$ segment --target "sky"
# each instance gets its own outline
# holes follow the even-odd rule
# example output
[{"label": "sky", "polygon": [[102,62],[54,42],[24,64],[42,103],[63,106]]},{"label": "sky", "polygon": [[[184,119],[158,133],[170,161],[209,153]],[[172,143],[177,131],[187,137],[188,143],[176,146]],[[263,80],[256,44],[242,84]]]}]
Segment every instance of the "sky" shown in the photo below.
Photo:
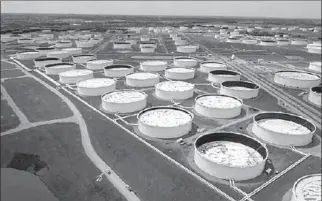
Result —
[{"label": "sky", "polygon": [[247,17],[265,17],[288,18],[321,19],[321,1],[199,1],[194,1],[1,1],[1,13],[57,13],[80,14],[100,14],[123,15],[156,15],[201,16],[225,16],[234,17],[238,16]]}]

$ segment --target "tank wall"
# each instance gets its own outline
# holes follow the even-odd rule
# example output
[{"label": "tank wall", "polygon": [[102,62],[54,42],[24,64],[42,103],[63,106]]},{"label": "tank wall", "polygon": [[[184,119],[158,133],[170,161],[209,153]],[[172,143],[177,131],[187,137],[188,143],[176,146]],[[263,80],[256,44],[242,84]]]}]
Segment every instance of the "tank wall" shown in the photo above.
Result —
[{"label": "tank wall", "polygon": [[161,90],[156,87],[155,90],[155,95],[160,98],[162,99],[169,100],[173,99],[182,100],[187,99],[192,97],[194,93],[194,91],[193,89],[185,91],[167,91]]},{"label": "tank wall", "polygon": [[114,42],[113,47],[115,49],[130,49],[131,48],[131,44],[130,43],[128,44],[115,44]]},{"label": "tank wall", "polygon": [[90,57],[73,57],[73,62],[76,63],[86,63],[88,61],[97,58],[94,56]]},{"label": "tank wall", "polygon": [[108,69],[104,69],[104,75],[108,77],[122,77],[127,75],[131,73],[133,73],[134,69],[135,68],[129,68],[125,70],[116,70]]},{"label": "tank wall", "polygon": [[114,84],[109,86],[103,87],[95,88],[79,87],[78,85],[77,90],[80,95],[91,96],[100,96],[108,92],[110,92],[114,90],[115,90],[116,86],[116,84]]},{"label": "tank wall", "polygon": [[226,108],[228,109],[220,108],[212,108],[206,107],[201,105],[196,102],[194,108],[197,112],[203,116],[209,117],[212,118],[221,118],[226,119],[233,118],[241,114],[241,106],[233,108]]},{"label": "tank wall", "polygon": [[227,81],[240,81],[241,77],[240,79],[240,75],[236,75],[232,77],[225,77],[216,75],[209,73],[208,76],[208,80],[212,82],[219,83],[221,83]]},{"label": "tank wall", "polygon": [[153,72],[162,71],[166,69],[167,67],[166,63],[165,65],[150,65],[142,64],[141,62],[140,67],[140,69],[144,71],[148,71]]},{"label": "tank wall", "polygon": [[61,75],[59,75],[59,80],[61,83],[68,84],[72,84],[85,80],[93,78],[93,72],[92,74],[82,75],[83,76],[69,77]]},{"label": "tank wall", "polygon": [[231,96],[237,97],[241,99],[249,99],[257,97],[259,93],[259,89],[245,90],[235,90],[228,87],[222,86],[221,85],[219,92],[220,90],[220,94]]},{"label": "tank wall", "polygon": [[174,61],[174,66],[179,67],[193,67],[197,65],[198,61],[196,60],[183,61],[179,59],[180,60],[176,59]]},{"label": "tank wall", "polygon": [[113,61],[107,61],[109,62],[99,63],[87,63],[86,66],[87,69],[91,69],[93,70],[100,69],[104,69],[104,67],[108,66],[113,64]]},{"label": "tank wall", "polygon": [[142,80],[129,78],[130,77],[126,77],[126,84],[130,86],[139,87],[144,87],[153,86],[159,82],[159,77],[147,79]]},{"label": "tank wall", "polygon": [[202,64],[200,66],[200,71],[206,73],[208,73],[215,70],[227,70],[227,66],[209,67]]},{"label": "tank wall", "polygon": [[35,65],[35,67],[45,67],[45,65],[53,64],[60,63],[63,61],[60,59],[58,60],[52,60],[38,61],[34,61]]},{"label": "tank wall", "polygon": [[145,108],[147,103],[146,97],[145,99],[136,102],[130,103],[114,103],[102,101],[102,108],[106,111],[112,113],[127,113],[139,111]]},{"label": "tank wall", "polygon": [[72,65],[69,67],[59,68],[45,67],[45,73],[49,75],[58,75],[59,73],[67,71],[76,69],[76,65]]},{"label": "tank wall", "polygon": [[180,80],[184,80],[193,79],[195,75],[195,71],[191,72],[182,73],[176,72],[170,72],[166,70],[165,73],[165,77],[171,79]]},{"label": "tank wall", "polygon": [[310,91],[308,96],[308,100],[316,105],[321,106],[321,93],[316,93],[311,90]]}]

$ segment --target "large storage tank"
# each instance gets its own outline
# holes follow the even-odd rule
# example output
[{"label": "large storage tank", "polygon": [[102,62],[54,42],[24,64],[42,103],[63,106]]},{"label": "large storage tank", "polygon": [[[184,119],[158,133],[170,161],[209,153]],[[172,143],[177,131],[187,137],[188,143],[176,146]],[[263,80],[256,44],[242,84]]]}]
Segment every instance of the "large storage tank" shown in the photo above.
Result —
[{"label": "large storage tank", "polygon": [[37,58],[43,55],[37,51],[28,51],[26,52],[20,52],[16,54],[16,58],[19,60],[32,60]]},{"label": "large storage tank", "polygon": [[101,96],[102,105],[101,106],[104,111],[110,113],[129,113],[139,111],[145,108],[147,104],[147,99],[148,95],[145,93],[141,91],[129,90],[117,90],[119,91],[115,91],[109,92]]},{"label": "large storage tank", "polygon": [[35,58],[34,61],[35,67],[40,67],[38,68],[45,67],[45,65],[59,63],[63,62],[62,61],[60,58],[50,57],[45,58],[43,57],[37,57],[39,58]]},{"label": "large storage tank", "polygon": [[177,46],[177,52],[186,53],[193,53],[197,51],[198,47],[199,46],[187,45],[183,45],[181,46]]},{"label": "large storage tank", "polygon": [[310,62],[309,69],[317,72],[321,73],[321,62]]},{"label": "large storage tank", "polygon": [[170,68],[166,70],[165,71],[165,77],[169,79],[178,80],[184,80],[193,79],[195,75],[195,69],[193,68],[189,68],[179,67],[177,68]]},{"label": "large storage tank", "polygon": [[57,75],[62,72],[73,70],[77,69],[76,68],[76,65],[77,64],[64,62],[62,63],[49,64],[44,66],[45,68],[45,73],[49,75]]},{"label": "large storage tank", "polygon": [[93,77],[93,71],[89,70],[81,69],[77,69],[73,70],[67,71],[60,73],[59,74],[59,81],[64,84],[74,84],[81,81],[94,78]]},{"label": "large storage tank", "polygon": [[307,175],[300,178],[294,183],[292,190],[292,197],[290,201],[320,201],[321,199],[321,174],[313,174],[311,175]]},{"label": "large storage tank", "polygon": [[192,84],[187,82],[179,81],[163,81],[165,82],[161,82],[155,85],[155,95],[159,98],[165,100],[171,100],[173,99],[178,100],[182,100],[191,98],[194,94],[194,90],[195,86]]},{"label": "large storage tank", "polygon": [[111,60],[90,60],[86,62],[86,68],[92,70],[98,70],[103,69],[107,66],[109,66],[113,64],[114,62],[114,61],[110,59]]},{"label": "large storage tank", "polygon": [[235,97],[223,95],[215,94],[207,94],[205,95],[200,95],[196,97],[195,102],[194,108],[197,113],[203,116],[205,116],[211,118],[221,118],[226,119],[233,118],[240,115],[241,113],[241,109],[243,104],[242,100],[239,99]]},{"label": "large storage tank", "polygon": [[131,49],[131,43],[129,42],[121,41],[117,41],[119,42],[114,42],[113,44],[113,48],[116,49]]},{"label": "large storage tank", "polygon": [[221,83],[227,81],[240,81],[241,77],[240,73],[236,72],[237,71],[221,70],[213,70],[215,71],[210,71],[208,74],[208,81],[216,83]]},{"label": "large storage tank", "polygon": [[214,61],[203,61],[205,62],[201,62],[200,67],[200,69],[199,69],[201,72],[208,73],[215,70],[227,70],[227,65],[225,63]]},{"label": "large storage tank", "polygon": [[219,93],[225,95],[237,97],[241,99],[248,99],[255,98],[258,96],[259,92],[259,86],[258,86],[255,84],[250,82],[240,81],[225,81],[227,82],[222,82],[220,86]]},{"label": "large storage tank", "polygon": [[141,133],[150,137],[157,138],[166,139],[177,138],[186,135],[191,131],[192,127],[192,120],[194,116],[191,112],[180,108],[174,107],[158,106],[160,107],[156,107],[148,108],[140,112],[137,116],[139,124],[138,128]]},{"label": "large storage tank", "polygon": [[177,67],[194,67],[198,64],[198,60],[196,58],[190,57],[175,57],[174,60],[174,66]]},{"label": "large storage tank", "polygon": [[64,51],[60,50],[62,51],[54,51],[47,53],[47,57],[50,57],[62,59],[66,58],[70,56],[69,53],[70,52]]},{"label": "large storage tank", "polygon": [[279,112],[265,112],[256,115],[253,119],[253,123],[252,130],[255,135],[266,142],[278,145],[289,146],[293,145],[296,146],[305,146],[311,143],[314,132],[315,133],[316,129],[315,125],[304,118],[296,115]]},{"label": "large storage tank", "polygon": [[69,55],[73,55],[82,54],[82,48],[63,48],[62,51],[65,51],[69,53]]},{"label": "large storage tank", "polygon": [[108,77],[112,77],[116,78],[121,77],[125,77],[125,76],[134,72],[134,66],[125,64],[114,64],[104,67],[104,75]]},{"label": "large storage tank", "polygon": [[81,54],[77,55],[73,55],[72,58],[73,62],[75,63],[82,64],[94,59],[96,59],[96,55],[92,54]]},{"label": "large storage tank", "polygon": [[255,139],[243,134],[226,132],[217,132],[203,135],[197,138],[194,144],[194,160],[197,166],[203,171],[212,176],[223,179],[229,180],[231,179],[239,181],[252,179],[262,174],[269,154],[265,145]]},{"label": "large storage tank", "polygon": [[288,87],[303,88],[308,88],[316,86],[320,83],[321,79],[321,78],[319,75],[311,73],[298,71],[278,71],[280,72],[276,72],[274,76],[274,82],[281,85]]},{"label": "large storage tank", "polygon": [[167,63],[166,61],[160,61],[154,60],[152,61],[145,61],[140,63],[140,70],[145,71],[151,72],[155,72],[162,71],[166,69],[168,64]]},{"label": "large storage tank", "polygon": [[312,103],[320,107],[321,107],[321,101],[322,103],[321,98],[322,86],[317,86],[310,88],[310,91],[308,96],[308,100]]},{"label": "large storage tank", "polygon": [[89,79],[81,81],[77,83],[77,91],[79,95],[86,96],[100,96],[104,94],[115,90],[116,86],[116,82],[114,79],[104,78],[91,78],[93,79]]},{"label": "large storage tank", "polygon": [[153,86],[159,82],[159,74],[154,73],[150,73],[145,72],[141,73],[134,73],[127,75],[126,76],[126,84],[133,87],[146,87]]}]

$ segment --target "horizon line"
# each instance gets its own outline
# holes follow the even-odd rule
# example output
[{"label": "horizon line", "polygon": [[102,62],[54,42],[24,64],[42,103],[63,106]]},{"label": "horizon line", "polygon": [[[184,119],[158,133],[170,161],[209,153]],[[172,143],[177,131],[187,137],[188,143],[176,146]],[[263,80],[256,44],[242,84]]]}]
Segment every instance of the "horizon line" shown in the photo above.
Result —
[{"label": "horizon line", "polygon": [[1,16],[3,14],[40,14],[47,15],[45,14],[68,15],[94,15],[113,16],[148,16],[158,17],[162,16],[165,17],[197,17],[212,18],[216,17],[229,18],[254,18],[273,19],[282,19],[309,20],[317,20],[321,21],[321,18],[304,18],[278,17],[258,16],[221,16],[201,15],[162,15],[164,14],[156,15],[152,14],[150,15],[130,14],[101,14],[81,13],[38,13],[34,12],[36,13],[11,12],[1,12]]}]

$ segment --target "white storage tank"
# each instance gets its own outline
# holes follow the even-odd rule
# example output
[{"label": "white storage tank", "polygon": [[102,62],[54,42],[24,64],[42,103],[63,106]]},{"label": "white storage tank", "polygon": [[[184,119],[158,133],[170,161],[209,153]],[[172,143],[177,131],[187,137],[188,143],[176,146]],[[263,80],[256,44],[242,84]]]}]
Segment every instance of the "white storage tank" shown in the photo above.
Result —
[{"label": "white storage tank", "polygon": [[185,40],[177,40],[179,39],[175,40],[175,45],[178,46],[182,46],[187,44],[188,42]]},{"label": "white storage tank", "polygon": [[179,100],[183,100],[191,98],[194,94],[194,88],[195,88],[194,84],[188,83],[189,82],[177,81],[163,81],[165,82],[161,82],[155,85],[155,93],[156,97],[157,97],[164,100],[173,100],[171,99]]},{"label": "white storage tank", "polygon": [[310,88],[310,91],[308,96],[308,100],[312,103],[320,107],[321,107],[321,99],[322,95],[321,97],[322,86],[320,85],[321,86],[317,86]]},{"label": "white storage tank", "polygon": [[68,52],[66,51],[53,51],[48,53],[47,52],[47,57],[51,57],[63,59],[66,58],[70,56]]},{"label": "white storage tank", "polygon": [[256,44],[259,42],[257,40],[251,39],[246,39],[242,40],[242,43],[247,44]]},{"label": "white storage tank", "polygon": [[225,41],[228,43],[241,43],[241,40],[238,38],[234,37],[230,37]]},{"label": "white storage tank", "polygon": [[101,96],[101,100],[102,102],[101,106],[103,110],[104,111],[110,113],[130,113],[139,111],[145,108],[147,104],[147,99],[148,95],[145,93],[141,91],[129,90],[117,90],[119,91],[115,91],[109,92]]},{"label": "white storage tank", "polygon": [[292,197],[290,201],[320,201],[321,199],[321,174],[310,174],[312,175],[307,175],[300,178],[294,183],[292,190]]},{"label": "white storage tank", "polygon": [[141,36],[140,40],[143,42],[144,41],[149,41],[150,39],[150,37],[146,35],[142,35],[144,36]]},{"label": "white storage tank", "polygon": [[133,87],[146,87],[153,86],[158,83],[159,83],[159,74],[153,73],[143,72],[141,73],[134,73],[126,75],[126,84]]},{"label": "white storage tank", "polygon": [[72,59],[74,63],[82,64],[88,62],[89,60],[93,60],[96,59],[96,55],[92,54],[81,54],[77,55],[73,55],[72,58]]},{"label": "white storage tank", "polygon": [[18,44],[31,44],[35,42],[35,39],[29,38],[22,38],[17,40]]},{"label": "white storage tank", "polygon": [[309,69],[317,72],[321,73],[321,62],[310,62]]},{"label": "white storage tank", "polygon": [[193,68],[189,68],[179,67],[177,68],[170,68],[166,70],[165,71],[165,77],[169,79],[178,80],[186,80],[193,79],[195,75],[195,69]]},{"label": "white storage tank", "polygon": [[115,62],[112,60],[90,60],[86,62],[86,68],[92,70],[98,70],[103,69],[107,66],[109,66],[113,64]]},{"label": "white storage tank", "polygon": [[159,61],[155,60],[153,61],[145,61],[140,63],[140,70],[145,71],[151,72],[155,72],[162,71],[166,69],[168,64],[167,63],[166,61]]},{"label": "white storage tank", "polygon": [[155,48],[153,47],[141,47],[141,52],[144,53],[151,53],[155,52]]},{"label": "white storage tank", "polygon": [[241,76],[240,73],[236,72],[237,71],[223,70],[213,70],[215,71],[210,71],[208,74],[208,81],[216,83],[221,83],[227,81],[240,81]]},{"label": "white storage tank", "polygon": [[177,46],[177,52],[186,53],[193,53],[197,51],[198,47],[199,46],[188,45],[184,45],[182,46]]},{"label": "white storage tank", "polygon": [[206,94],[204,95],[200,95],[196,97],[195,101],[194,110],[199,114],[206,117],[213,118],[218,118],[227,119],[236,117],[240,115],[243,102],[242,100],[235,97],[225,95],[215,94]]},{"label": "white storage tank", "polygon": [[56,48],[65,48],[72,47],[73,43],[71,41],[67,40],[61,40],[63,41],[58,41],[55,45]]},{"label": "white storage tank", "polygon": [[125,76],[134,72],[134,66],[125,64],[114,64],[104,67],[104,75],[108,77],[112,77],[116,78],[121,77],[125,77]]},{"label": "white storage tank", "polygon": [[94,44],[89,40],[75,40],[75,43],[77,47],[82,48],[90,48],[94,46]]},{"label": "white storage tank", "polygon": [[175,57],[174,60],[174,66],[177,67],[194,67],[198,64],[198,60],[196,58],[190,57]]},{"label": "white storage tank", "polygon": [[62,51],[65,51],[69,53],[69,55],[73,55],[82,54],[82,48],[63,48]]},{"label": "white storage tank", "polygon": [[155,42],[151,41],[146,41],[148,42],[141,42],[140,44],[140,48],[149,47],[157,48],[157,44]]},{"label": "white storage tank", "polygon": [[292,40],[291,43],[291,45],[304,46],[308,44],[308,42],[304,40]]},{"label": "white storage tank", "polygon": [[259,87],[255,84],[250,82],[240,81],[227,81],[221,83],[220,88],[219,90],[220,94],[237,97],[241,99],[250,99],[255,98],[258,96],[259,92]]},{"label": "white storage tank", "polygon": [[201,62],[200,67],[200,69],[199,69],[201,72],[208,73],[211,71],[218,70],[225,70],[227,69],[227,65],[224,63],[216,61],[203,61],[205,62]]},{"label": "white storage tank", "polygon": [[62,72],[73,70],[77,69],[76,68],[76,64],[72,63],[64,62],[62,63],[48,64],[44,66],[45,70],[45,73],[49,75],[57,75]]},{"label": "white storage tank", "polygon": [[89,79],[81,81],[77,83],[77,91],[79,95],[86,96],[100,96],[104,94],[115,90],[116,86],[116,82],[114,79],[104,78],[91,78],[93,79]]},{"label": "white storage tank", "polygon": [[57,50],[53,47],[39,47],[34,50],[38,51],[41,55],[45,55],[50,52],[55,51]]},{"label": "white storage tank", "polygon": [[91,79],[93,78],[93,71],[84,69],[74,69],[76,70],[72,70],[59,73],[59,81],[64,84],[74,84],[84,80]]},{"label": "white storage tank", "polygon": [[119,42],[114,42],[113,44],[113,48],[116,49],[131,49],[131,43],[129,42],[117,41]]},{"label": "white storage tank", "polygon": [[288,40],[279,39],[281,40],[277,40],[277,45],[280,46],[288,46],[290,43],[290,41]]},{"label": "white storage tank", "polygon": [[314,42],[313,44],[309,44],[305,47],[307,48],[309,53],[317,54],[321,54],[321,43]]},{"label": "white storage tank", "polygon": [[194,160],[197,166],[203,171],[212,176],[223,179],[228,180],[232,179],[238,181],[253,179],[262,174],[269,154],[265,145],[253,138],[243,134],[226,132],[217,132],[215,133],[206,134],[197,138],[194,144]]},{"label": "white storage tank", "polygon": [[35,67],[40,67],[38,68],[45,67],[45,65],[59,63],[63,62],[62,61],[60,58],[50,57],[37,57],[39,58],[35,58],[34,61]]},{"label": "white storage tank", "polygon": [[274,76],[274,82],[281,85],[288,87],[303,88],[308,88],[316,86],[320,83],[321,79],[321,78],[319,75],[312,73],[297,71],[278,71],[280,72],[276,72]]},{"label": "white storage tank", "polygon": [[276,46],[277,44],[277,42],[273,40],[261,40],[260,45],[265,46]]},{"label": "white storage tank", "polygon": [[156,107],[148,108],[142,111],[137,115],[138,121],[138,128],[141,133],[145,135],[153,138],[168,139],[178,138],[188,134],[192,128],[192,121],[193,117],[194,117],[192,113],[186,110],[180,108],[174,107],[158,106],[160,107]]},{"label": "white storage tank", "polygon": [[16,58],[19,60],[32,60],[37,58],[43,55],[37,51],[27,51],[25,52],[20,52],[16,54]]},{"label": "white storage tank", "polygon": [[315,125],[310,122],[304,118],[296,115],[286,113],[278,112],[264,112],[256,115],[253,119],[252,132],[258,137],[266,142],[273,144],[285,146],[292,146],[290,145],[299,146],[305,146],[311,143],[314,132],[315,133],[316,129]]}]

